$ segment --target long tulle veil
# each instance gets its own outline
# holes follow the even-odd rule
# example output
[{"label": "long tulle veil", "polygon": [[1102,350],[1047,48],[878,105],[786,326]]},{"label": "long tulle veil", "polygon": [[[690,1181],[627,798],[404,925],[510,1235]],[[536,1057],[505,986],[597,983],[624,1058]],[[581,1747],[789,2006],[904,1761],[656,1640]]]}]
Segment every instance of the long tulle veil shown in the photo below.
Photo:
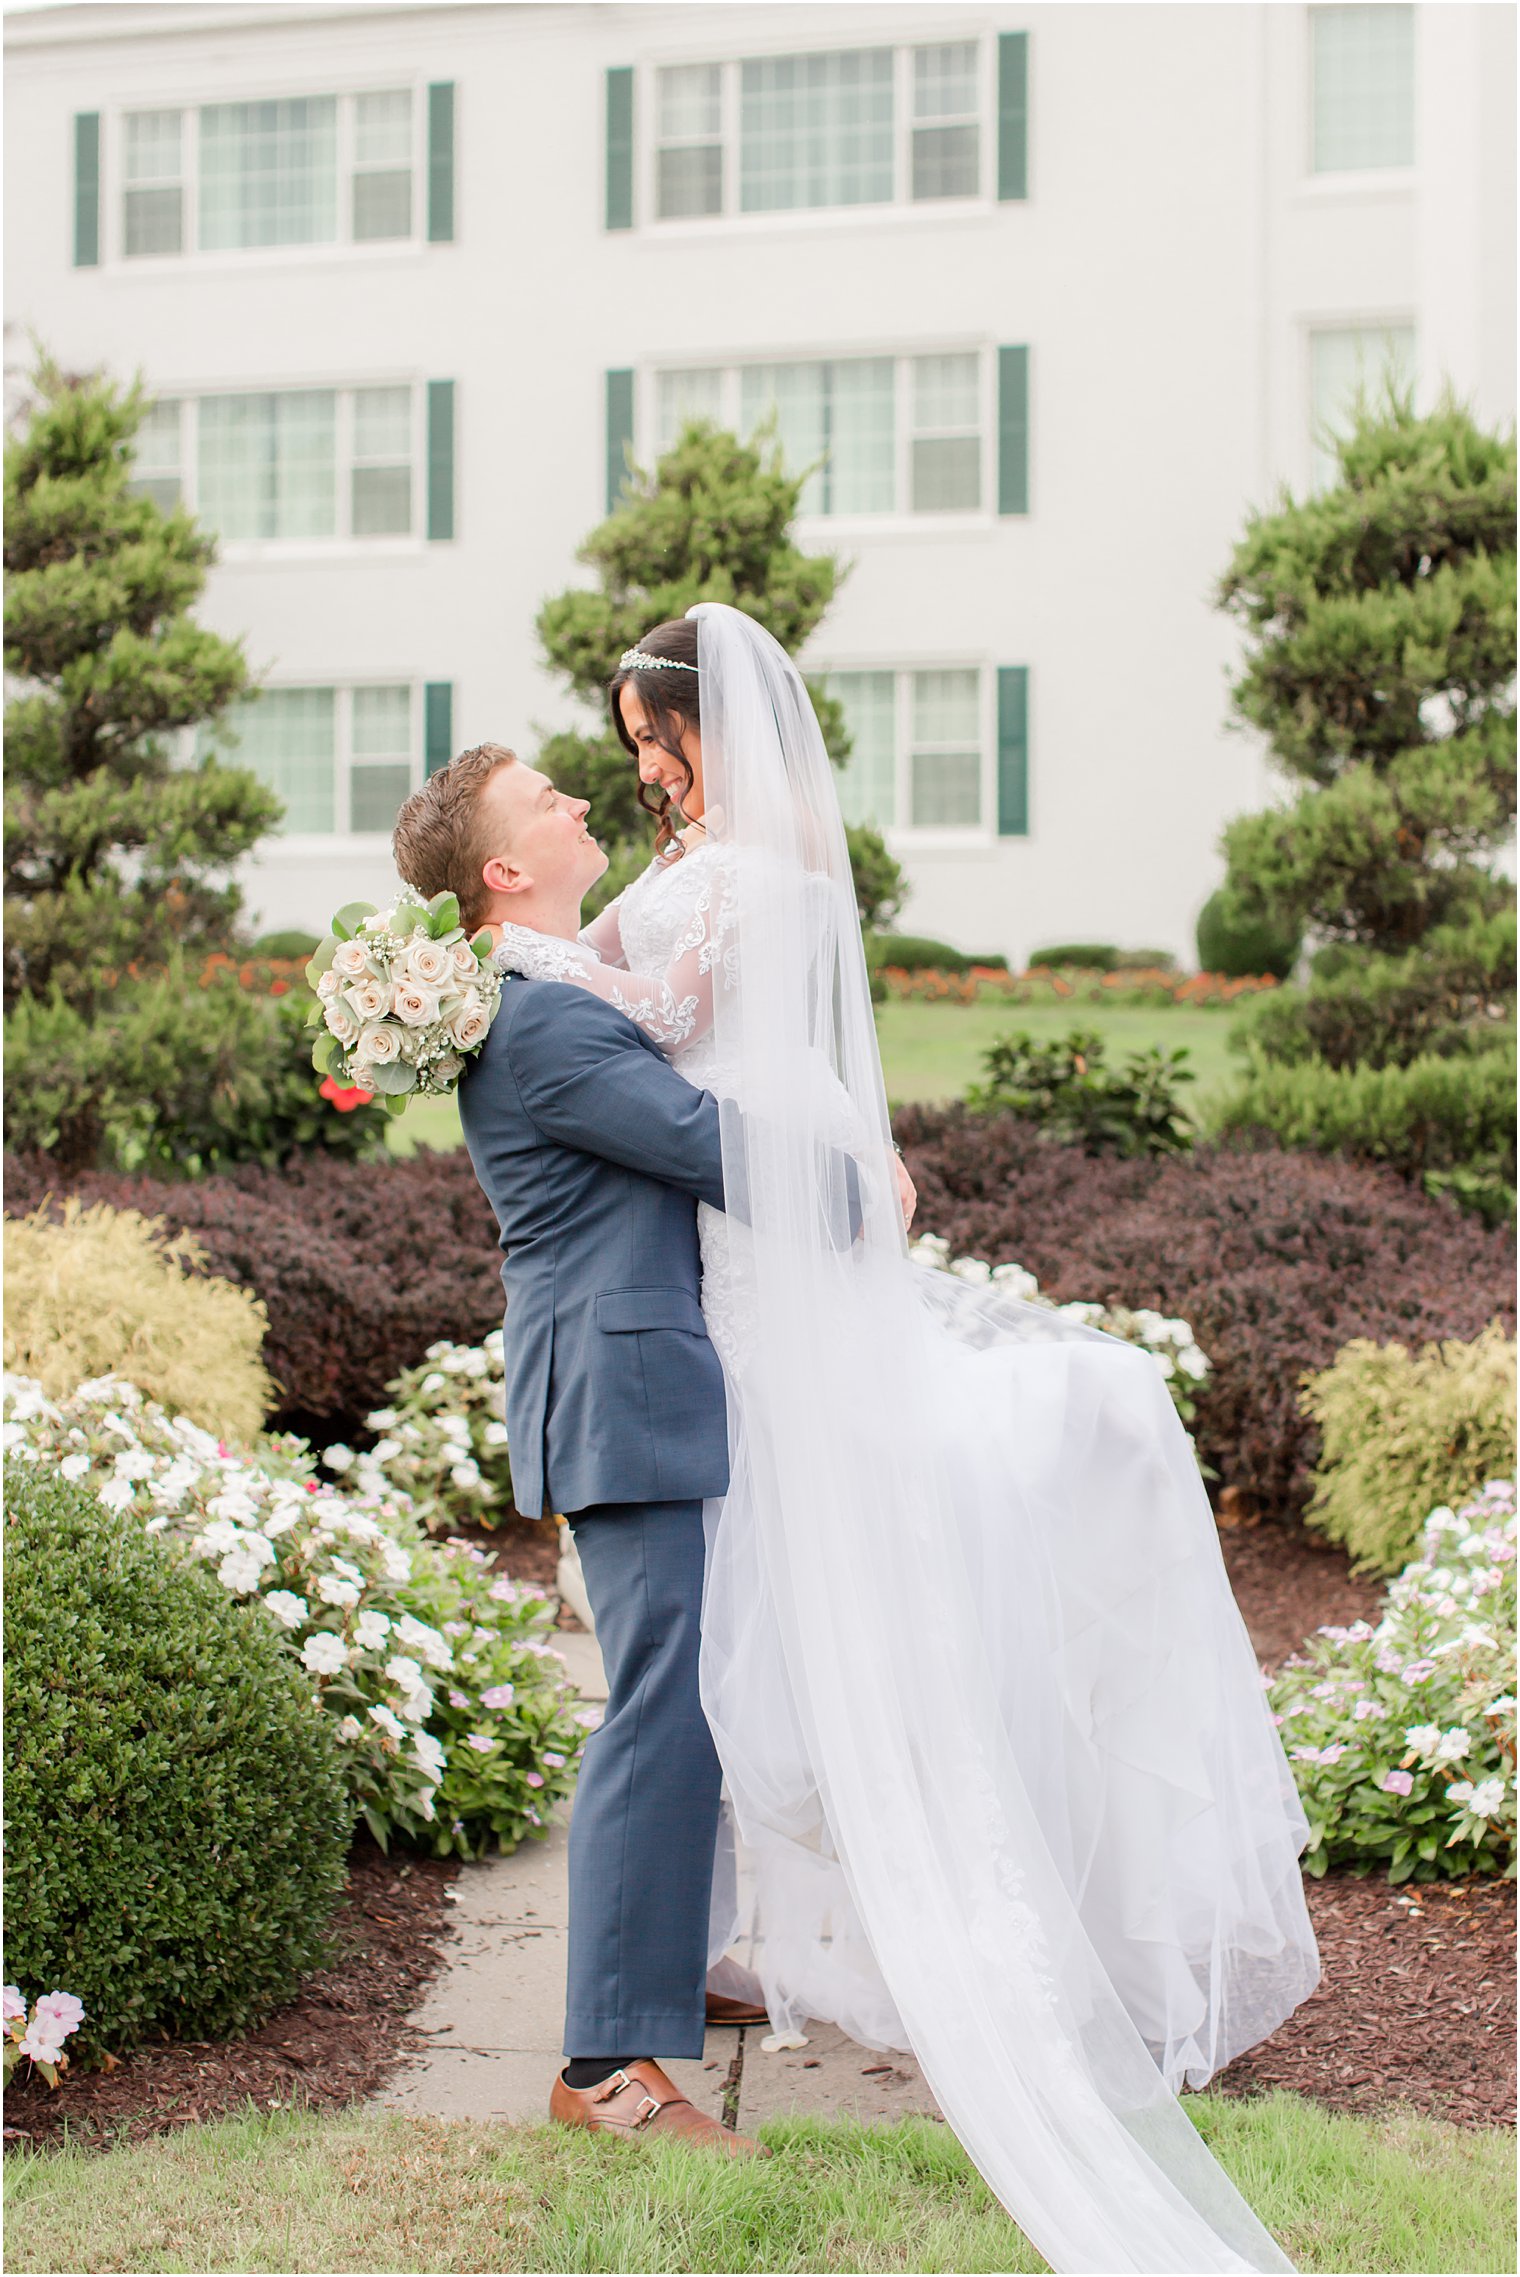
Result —
[{"label": "long tulle veil", "polygon": [[[727,909],[714,1027],[723,1079],[744,1111],[724,1116],[725,1183],[745,1204],[728,1240],[732,1485],[712,1530],[704,1614],[703,1689],[742,1846],[761,1864],[780,1941],[763,1972],[775,2011],[831,2016],[874,2044],[910,2045],[949,2123],[1009,2213],[1057,2271],[1267,2271],[1293,2266],[1206,2148],[1176,2094],[1266,2034],[1313,1988],[1319,1969],[1296,1861],[1308,1831],[1225,1575],[1207,1499],[1159,1371],[1149,1357],[1033,1306],[929,1272],[907,1260],[869,990],[833,773],[802,678],[775,640],[739,610],[697,605],[708,830],[725,852]],[[839,1154],[860,1164],[859,1237]],[[785,1914],[808,1930],[785,1947]]]}]

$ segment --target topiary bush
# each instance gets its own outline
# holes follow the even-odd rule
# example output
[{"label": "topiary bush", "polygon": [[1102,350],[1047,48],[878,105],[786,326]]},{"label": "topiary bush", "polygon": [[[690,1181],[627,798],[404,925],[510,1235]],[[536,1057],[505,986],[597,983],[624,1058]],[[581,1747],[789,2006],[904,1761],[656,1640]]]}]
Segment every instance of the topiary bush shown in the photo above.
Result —
[{"label": "topiary bush", "polygon": [[85,2003],[84,2050],[122,2050],[150,2036],[224,2036],[258,2023],[324,1958],[327,1924],[342,1888],[352,1820],[330,1724],[312,1709],[312,1681],[286,1659],[266,1614],[232,1602],[211,1574],[188,1569],[138,1526],[111,1517],[89,1493],[43,1465],[11,1459],[5,1484],[8,1971],[22,1984],[64,1985]]},{"label": "topiary bush", "polygon": [[1057,1301],[1094,1300],[1186,1317],[1213,1364],[1193,1427],[1200,1455],[1227,1483],[1248,1491],[1274,1518],[1291,1519],[1309,1498],[1320,1437],[1296,1399],[1303,1374],[1327,1367],[1354,1337],[1415,1345],[1478,1337],[1492,1319],[1515,1323],[1512,1249],[1504,1234],[1423,1195],[1386,1169],[1268,1149],[1208,1146],[1172,1161],[1102,1159],[1039,1144],[1037,1132],[1009,1117],[973,1117],[961,1108],[903,1107],[894,1122],[919,1194],[917,1218],[962,1254],[1020,1262]]},{"label": "topiary bush", "polygon": [[1107,972],[1116,968],[1119,952],[1113,944],[1076,943],[1041,948],[1031,952],[1027,961],[1030,967],[1069,967]]},{"label": "topiary bush", "polygon": [[1309,1378],[1299,1397],[1304,1411],[1319,1427],[1322,1449],[1306,1520],[1349,1550],[1355,1571],[1396,1572],[1413,1556],[1430,1509],[1459,1502],[1479,1481],[1513,1474],[1516,1465],[1515,1342],[1495,1325],[1470,1344],[1449,1339],[1412,1352],[1404,1345],[1353,1340],[1329,1368]]},{"label": "topiary bush", "polygon": [[260,936],[252,943],[252,954],[269,960],[307,963],[320,947],[320,937],[316,934],[296,929],[273,931]]},{"label": "topiary bush", "polygon": [[213,1433],[252,1440],[277,1396],[259,1356],[268,1324],[263,1305],[246,1290],[204,1272],[205,1256],[190,1236],[174,1235],[137,1213],[64,1199],[60,1219],[41,1212],[4,1224],[4,1262],[7,1290],[3,1337],[5,1369],[34,1378],[51,1398],[66,1398],[82,1381],[114,1374]]},{"label": "topiary bush", "polygon": [[1236,978],[1267,974],[1285,981],[1295,968],[1302,946],[1303,925],[1292,918],[1243,908],[1238,895],[1226,884],[1209,897],[1197,918],[1195,938],[1200,969]]},{"label": "topiary bush", "polygon": [[908,972],[929,971],[969,973],[975,964],[989,964],[1001,968],[1006,967],[1006,957],[985,959],[975,958],[932,938],[882,932],[870,937],[868,943],[869,958],[873,967],[888,967]]}]

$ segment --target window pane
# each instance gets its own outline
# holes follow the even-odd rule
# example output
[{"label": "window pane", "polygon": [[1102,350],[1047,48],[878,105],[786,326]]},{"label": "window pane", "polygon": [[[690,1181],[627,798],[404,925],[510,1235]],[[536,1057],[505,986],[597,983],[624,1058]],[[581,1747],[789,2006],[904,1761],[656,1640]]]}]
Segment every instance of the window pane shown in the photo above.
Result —
[{"label": "window pane", "polygon": [[888,827],[896,822],[895,753],[895,676],[891,671],[830,673],[825,679],[826,692],[840,701],[853,742],[850,759],[836,777],[841,806],[846,822]]},{"label": "window pane", "polygon": [[915,201],[976,195],[979,187],[979,127],[974,123],[953,126],[915,129],[912,140],[912,196]]},{"label": "window pane", "polygon": [[182,114],[176,110],[129,113],[125,119],[124,178],[128,184],[157,183],[179,180],[181,176]]},{"label": "window pane", "polygon": [[175,399],[162,399],[151,406],[140,426],[132,447],[134,471],[129,487],[134,494],[152,498],[166,512],[179,502],[181,491],[181,443],[182,405]]},{"label": "window pane", "polygon": [[124,256],[131,257],[181,253],[182,249],[182,192],[179,187],[128,189],[124,195]]},{"label": "window pane", "polygon": [[976,436],[914,440],[912,447],[912,511],[919,512],[974,510],[981,505],[980,439]]},{"label": "window pane", "polygon": [[914,121],[940,120],[975,115],[977,108],[976,68],[977,48],[973,41],[917,48],[914,53]]},{"label": "window pane", "polygon": [[355,107],[355,163],[361,166],[401,166],[410,168],[412,157],[412,99],[409,89],[358,95]]},{"label": "window pane", "polygon": [[352,475],[352,532],[354,536],[404,535],[410,533],[412,477],[410,467],[354,468]]},{"label": "window pane", "polygon": [[356,460],[393,459],[410,460],[412,401],[409,387],[356,389],[354,396],[354,455]]},{"label": "window pane", "polygon": [[332,97],[206,107],[200,113],[201,188],[200,203],[200,246],[208,250],[300,243],[329,243],[337,239],[337,103]]},{"label": "window pane", "polygon": [[352,694],[352,751],[356,758],[385,757],[409,757],[411,749],[411,689],[407,686],[356,687]]},{"label": "window pane", "polygon": [[980,427],[979,360],[975,353],[917,356],[912,363],[914,432],[921,434],[953,430],[976,432]]},{"label": "window pane", "polygon": [[657,375],[657,416],[656,449],[662,452],[673,444],[684,421],[698,417],[719,424],[722,413],[722,371],[715,369],[694,369],[662,372]]},{"label": "window pane", "polygon": [[412,790],[411,769],[409,764],[354,766],[350,773],[350,829],[355,832],[390,832],[394,826],[399,809]]},{"label": "window pane", "polygon": [[980,742],[980,724],[978,714],[978,674],[975,668],[919,672],[913,675],[913,743],[915,748],[930,744],[950,745]]},{"label": "window pane", "polygon": [[307,832],[330,834],[334,828],[335,692],[331,688],[269,690],[256,700],[238,707],[235,720],[240,747],[230,755],[230,763],[250,768],[283,799],[287,811],[280,829],[287,834]]},{"label": "window pane", "polygon": [[885,202],[893,196],[893,54],[889,48],[752,60],[741,63],[740,206],[744,212]]},{"label": "window pane", "polygon": [[412,174],[407,171],[357,173],[353,179],[352,233],[355,242],[369,242],[410,237],[412,233]]},{"label": "window pane", "polygon": [[911,764],[911,819],[915,826],[975,826],[981,819],[980,775],[980,754],[972,751],[953,753],[913,753]]},{"label": "window pane", "polygon": [[1339,472],[1332,438],[1349,432],[1359,391],[1375,403],[1388,382],[1401,389],[1410,386],[1414,376],[1415,336],[1413,326],[1396,326],[1374,331],[1351,328],[1320,331],[1311,334],[1311,430],[1316,488],[1334,482]]},{"label": "window pane", "polygon": [[1410,5],[1319,6],[1310,10],[1313,84],[1313,168],[1322,171],[1410,167],[1414,159],[1414,8]]},{"label": "window pane", "polygon": [[830,374],[829,460],[826,489],[828,511],[835,514],[890,512],[894,504],[895,447],[894,424],[894,366],[890,359],[846,360],[827,367]]},{"label": "window pane", "polygon": [[722,186],[722,146],[663,149],[657,153],[657,217],[674,218],[715,214],[721,212]]},{"label": "window pane", "polygon": [[741,432],[750,437],[756,426],[774,412],[784,466],[791,475],[814,466],[802,490],[797,511],[804,513],[827,512],[824,471],[813,463],[822,458],[826,450],[824,365],[815,363],[745,366],[741,373]]},{"label": "window pane", "polygon": [[716,139],[721,133],[721,66],[697,65],[662,69],[657,74],[658,142],[662,145],[671,142]]},{"label": "window pane", "polygon": [[297,392],[203,398],[199,412],[199,507],[202,518],[224,538],[237,540],[333,536],[336,526],[336,396],[330,391]]}]

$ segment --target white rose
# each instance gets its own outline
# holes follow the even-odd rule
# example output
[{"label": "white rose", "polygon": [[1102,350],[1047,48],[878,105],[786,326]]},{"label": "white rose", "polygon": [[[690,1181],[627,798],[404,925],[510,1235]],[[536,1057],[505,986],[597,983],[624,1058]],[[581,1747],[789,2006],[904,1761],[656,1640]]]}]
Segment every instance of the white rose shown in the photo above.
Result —
[{"label": "white rose", "polygon": [[385,985],[370,975],[345,992],[345,1002],[359,1021],[376,1020],[389,1009],[388,992]]},{"label": "white rose", "polygon": [[448,1032],[452,1041],[461,1052],[470,1051],[480,1043],[487,1032],[489,1024],[483,1001],[475,990],[466,992],[464,1005],[448,1024]]},{"label": "white rose", "polygon": [[340,984],[339,975],[330,968],[319,975],[316,985],[317,995],[324,1000],[330,998],[338,992]]},{"label": "white rose", "polygon": [[463,1070],[463,1061],[456,1054],[444,1054],[432,1062],[430,1072],[432,1077],[436,1082],[447,1085],[456,1082]]},{"label": "white rose", "polygon": [[437,995],[433,990],[413,982],[404,981],[398,984],[394,992],[393,1007],[395,1017],[410,1027],[427,1026],[438,1018],[439,1004]]},{"label": "white rose", "polygon": [[380,1020],[366,1026],[361,1032],[355,1052],[356,1060],[361,1063],[382,1064],[393,1062],[399,1057],[401,1040],[399,1029],[391,1022]]},{"label": "white rose", "polygon": [[329,1003],[325,1009],[324,1018],[327,1029],[345,1049],[352,1046],[359,1033],[358,1023],[341,1006]]},{"label": "white rose", "polygon": [[345,978],[359,978],[368,971],[368,952],[360,941],[348,941],[337,944],[332,961],[332,969]]},{"label": "white rose", "polygon": [[436,988],[447,978],[453,963],[451,952],[436,941],[428,939],[414,943],[408,954],[404,969],[405,977],[426,987]]},{"label": "white rose", "polygon": [[467,980],[474,978],[479,968],[474,952],[465,940],[455,944],[451,953],[452,970],[459,978]]}]

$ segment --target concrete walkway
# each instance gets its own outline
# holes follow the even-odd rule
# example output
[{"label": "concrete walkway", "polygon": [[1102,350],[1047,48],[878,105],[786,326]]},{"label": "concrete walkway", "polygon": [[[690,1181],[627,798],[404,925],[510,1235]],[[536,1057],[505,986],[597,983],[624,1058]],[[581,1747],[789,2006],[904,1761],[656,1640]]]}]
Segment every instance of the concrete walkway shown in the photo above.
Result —
[{"label": "concrete walkway", "polygon": [[[464,1867],[454,1887],[456,1925],[442,1970],[409,2025],[429,2046],[396,2074],[377,2100],[386,2109],[448,2117],[541,2123],[562,2052],[568,1900],[566,1813],[546,1841]],[[765,2051],[762,2029],[709,2029],[703,2060],[665,2060],[662,2067],[696,2106],[745,2130],[789,2109],[886,2121],[915,2111],[937,2116],[937,2107],[912,2058],[864,2050],[832,2026],[817,2025],[802,2050]],[[607,1694],[595,1638],[581,1631],[562,1631],[554,1639],[580,1692],[591,1701]]]}]

